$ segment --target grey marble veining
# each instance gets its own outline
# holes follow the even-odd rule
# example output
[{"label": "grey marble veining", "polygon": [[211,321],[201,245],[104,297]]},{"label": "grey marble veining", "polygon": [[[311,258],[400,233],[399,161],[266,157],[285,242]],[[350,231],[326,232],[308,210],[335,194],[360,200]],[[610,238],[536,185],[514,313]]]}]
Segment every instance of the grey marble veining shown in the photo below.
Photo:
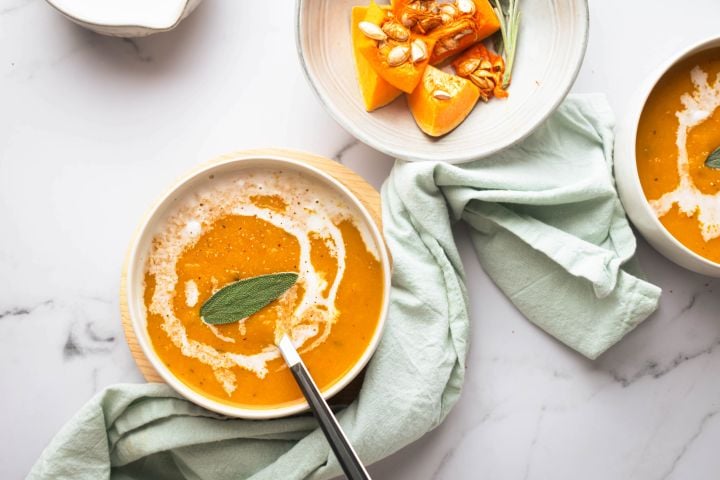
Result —
[{"label": "grey marble veining", "polygon": [[[292,1],[283,0],[270,18],[263,2],[204,2],[177,30],[154,37],[126,40],[97,36],[69,22],[40,0],[0,0],[0,384],[0,479],[21,479],[51,437],[95,393],[111,383],[142,381],[125,344],[118,311],[119,277],[127,243],[146,208],[176,177],[199,162],[236,149],[270,146],[297,148],[333,158],[356,170],[378,188],[392,168],[392,160],[353,139],[329,117],[306,83],[295,58]],[[575,354],[524,319],[481,270],[463,225],[455,228],[471,295],[472,337],[463,396],[445,422],[416,442],[370,468],[376,478],[411,479],[627,479],[708,480],[720,477],[720,381],[720,282],[684,271],[663,258],[640,240],[638,256],[648,278],[664,289],[659,311],[594,363]],[[580,92],[605,91],[617,115],[622,116],[635,85],[672,51],[716,32],[720,7],[715,0],[692,0],[681,6],[669,0],[590,1],[592,24],[588,54],[574,90]]]}]

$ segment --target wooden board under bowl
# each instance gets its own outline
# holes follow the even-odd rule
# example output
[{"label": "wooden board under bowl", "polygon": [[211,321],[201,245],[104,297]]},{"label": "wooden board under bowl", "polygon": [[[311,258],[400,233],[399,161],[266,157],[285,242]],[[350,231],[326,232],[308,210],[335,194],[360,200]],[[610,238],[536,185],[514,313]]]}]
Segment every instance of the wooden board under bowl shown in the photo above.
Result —
[{"label": "wooden board under bowl", "polygon": [[[381,205],[379,192],[356,173],[338,162],[319,156],[293,150],[279,149],[257,149],[246,151],[236,152],[221,156],[199,166],[198,169],[242,155],[252,154],[259,157],[281,155],[313,166],[332,176],[350,190],[364,205],[382,233]],[[165,383],[146,357],[139,344],[130,319],[127,294],[127,270],[129,258],[129,249],[122,267],[120,291],[120,311],[121,321],[129,349],[138,368],[147,382]],[[347,405],[355,399],[362,385],[364,374],[364,369],[349,385],[329,400],[330,405],[337,407]]]}]

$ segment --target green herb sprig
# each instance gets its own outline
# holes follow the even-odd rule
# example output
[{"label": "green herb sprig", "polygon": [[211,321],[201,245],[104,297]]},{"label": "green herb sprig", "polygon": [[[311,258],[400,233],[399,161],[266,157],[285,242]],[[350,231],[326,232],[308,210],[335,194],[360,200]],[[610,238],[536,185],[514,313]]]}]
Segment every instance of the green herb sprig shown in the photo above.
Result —
[{"label": "green herb sprig", "polygon": [[714,150],[714,151],[710,153],[705,162],[705,166],[714,169],[720,169],[720,146]]},{"label": "green herb sprig", "polygon": [[511,84],[512,71],[514,63],[521,16],[518,6],[519,0],[492,0],[494,10],[498,18],[500,24],[501,46],[498,51],[502,50],[501,53],[505,61],[505,69],[503,77],[503,88],[507,88]]},{"label": "green herb sprig", "polygon": [[230,284],[217,291],[203,304],[200,310],[200,316],[204,322],[213,325],[232,323],[243,319],[257,312],[279,297],[295,284],[299,274],[290,272],[282,272],[244,279]]}]

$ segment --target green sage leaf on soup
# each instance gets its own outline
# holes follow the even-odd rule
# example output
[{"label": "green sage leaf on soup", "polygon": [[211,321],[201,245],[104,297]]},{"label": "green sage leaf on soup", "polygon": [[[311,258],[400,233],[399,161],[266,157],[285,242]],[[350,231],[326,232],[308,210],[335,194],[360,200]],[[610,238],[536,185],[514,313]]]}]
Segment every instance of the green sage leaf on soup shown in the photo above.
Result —
[{"label": "green sage leaf on soup", "polygon": [[240,280],[224,287],[211,296],[202,306],[200,310],[200,316],[205,323],[216,325],[232,323],[243,319],[257,312],[279,297],[295,284],[299,274],[291,272],[283,272],[258,276]]},{"label": "green sage leaf on soup", "polygon": [[710,153],[710,154],[706,160],[705,165],[710,168],[716,169],[720,169],[720,146]]}]

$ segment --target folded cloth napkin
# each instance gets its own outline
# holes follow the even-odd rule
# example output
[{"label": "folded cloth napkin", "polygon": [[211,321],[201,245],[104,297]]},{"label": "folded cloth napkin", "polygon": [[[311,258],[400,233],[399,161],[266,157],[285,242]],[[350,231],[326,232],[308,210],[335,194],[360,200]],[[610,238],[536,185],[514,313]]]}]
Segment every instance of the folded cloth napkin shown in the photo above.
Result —
[{"label": "folded cloth napkin", "polygon": [[[490,276],[532,322],[588,357],[596,358],[656,309],[660,290],[627,272],[624,267],[635,251],[635,241],[616,196],[611,176],[612,116],[602,96],[570,97],[546,123],[521,144],[495,156],[460,166],[398,161],[383,189],[385,233],[394,261],[389,318],[384,336],[368,368],[359,398],[339,414],[341,424],[364,461],[371,464],[410,443],[441,423],[458,398],[463,381],[469,324],[463,269],[451,232],[451,222],[463,219],[469,226],[480,261]],[[268,421],[234,420],[204,410],[179,397],[166,385],[113,385],[93,398],[53,439],[29,474],[29,479],[229,479],[330,478],[341,471],[311,415]]]},{"label": "folded cloth napkin", "polygon": [[[603,95],[576,95],[568,98],[556,113],[532,135],[519,144],[494,156],[459,166],[445,164],[397,161],[383,191],[387,235],[404,246],[415,238],[402,239],[409,231],[396,228],[408,224],[432,250],[437,243],[454,266],[458,265],[452,237],[448,236],[448,215],[469,225],[472,239],[481,264],[491,278],[528,319],[567,345],[591,359],[596,358],[636,326],[657,308],[660,289],[631,274],[636,242],[614,188],[612,176],[613,115]],[[457,268],[458,277],[462,279],[462,270]]]}]

